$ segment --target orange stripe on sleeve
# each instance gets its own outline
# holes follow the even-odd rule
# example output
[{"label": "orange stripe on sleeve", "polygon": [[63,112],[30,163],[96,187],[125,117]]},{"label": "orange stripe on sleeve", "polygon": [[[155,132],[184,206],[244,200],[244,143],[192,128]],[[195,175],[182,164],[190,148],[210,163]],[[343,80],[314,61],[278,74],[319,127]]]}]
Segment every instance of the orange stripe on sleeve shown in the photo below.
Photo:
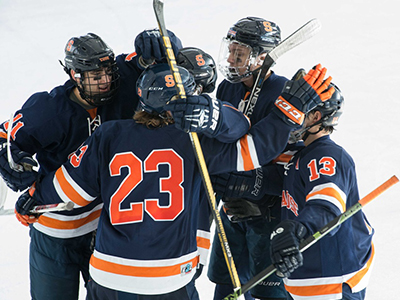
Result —
[{"label": "orange stripe on sleeve", "polygon": [[170,266],[163,266],[145,267],[131,266],[114,263],[103,260],[92,255],[90,261],[90,263],[94,268],[110,273],[127,276],[142,277],[165,277],[177,275],[181,274],[181,266],[183,266],[192,263],[192,268],[196,267],[199,261],[199,255],[188,261],[180,263],[176,265]]},{"label": "orange stripe on sleeve", "polygon": [[42,215],[39,217],[38,222],[44,226],[55,229],[63,229],[67,230],[72,229],[76,229],[95,220],[99,218],[101,213],[101,209],[100,209],[91,213],[91,214],[84,218],[74,220],[66,221],[59,220]]},{"label": "orange stripe on sleeve", "polygon": [[343,213],[346,209],[346,205],[343,199],[338,191],[331,187],[327,187],[312,193],[308,194],[306,198],[306,201],[310,200],[308,199],[316,195],[323,194],[321,195],[326,195],[334,198],[337,199],[341,206]]},{"label": "orange stripe on sleeve", "polygon": [[251,157],[249,147],[248,145],[247,134],[240,139],[241,151],[241,155],[243,159],[244,169],[245,170],[252,170],[254,169],[254,165],[252,160]]},{"label": "orange stripe on sleeve", "polygon": [[285,154],[281,154],[271,162],[275,163],[279,162],[288,163],[293,156],[294,155]]},{"label": "orange stripe on sleeve", "polygon": [[371,255],[367,263],[366,267],[361,270],[354,275],[354,276],[345,282],[352,288],[357,285],[369,270],[370,268],[374,257],[375,251],[373,243],[372,244]]},{"label": "orange stripe on sleeve", "polygon": [[197,236],[197,246],[202,248],[209,249],[210,249],[211,244],[210,239],[205,238],[203,237]]},{"label": "orange stripe on sleeve", "polygon": [[59,183],[60,186],[63,191],[68,198],[75,203],[81,206],[85,206],[91,203],[91,202],[83,198],[71,185],[67,180],[63,172],[62,168],[60,168],[56,171],[55,176],[56,178]]}]

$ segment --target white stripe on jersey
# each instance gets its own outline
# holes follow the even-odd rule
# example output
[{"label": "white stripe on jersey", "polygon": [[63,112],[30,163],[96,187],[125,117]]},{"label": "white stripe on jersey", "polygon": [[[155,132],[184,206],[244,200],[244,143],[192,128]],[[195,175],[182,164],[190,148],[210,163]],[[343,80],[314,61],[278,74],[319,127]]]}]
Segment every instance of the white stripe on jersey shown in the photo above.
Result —
[{"label": "white stripe on jersey", "polygon": [[347,195],[335,184],[331,182],[315,186],[306,197],[306,201],[317,200],[325,200],[335,205],[340,211],[342,214],[346,209]]},{"label": "white stripe on jersey", "polygon": [[202,247],[202,245],[198,243],[198,251],[200,255],[200,263],[205,266],[208,262],[208,258],[210,250],[211,240],[211,233],[203,230],[198,229],[197,232],[197,239],[201,238],[205,243],[206,240],[207,245],[207,249],[206,247]]},{"label": "white stripe on jersey", "polygon": [[[39,223],[34,223],[33,226],[39,231],[47,235],[58,238],[71,238],[81,236],[93,231],[97,229],[99,218],[97,218],[90,220],[92,214],[95,213],[103,208],[103,203],[101,203],[94,207],[91,211],[87,211],[78,215],[70,216],[52,213],[47,213],[43,214],[43,217],[47,217],[55,220],[56,221],[60,221],[60,227],[58,228],[49,227]],[[88,217],[89,221],[78,227],[72,228],[66,226],[65,225],[63,229],[62,222],[70,223],[75,221],[77,222]]]},{"label": "white stripe on jersey", "polygon": [[[87,201],[92,201],[96,199],[98,197],[94,197],[90,195],[85,191],[73,180],[64,166],[62,165],[60,169],[62,172],[64,176],[67,181],[78,194]],[[74,199],[70,199],[64,192],[61,187],[57,178],[55,174],[53,180],[54,187],[58,195],[63,201],[67,203],[71,200],[74,204],[75,208],[79,207],[83,207],[74,202]]]},{"label": "white stripe on jersey", "polygon": [[[260,166],[253,138],[250,134],[247,134],[240,139],[236,142],[237,152],[237,171],[245,171],[252,170],[245,167],[245,160],[250,161],[251,161],[254,168],[259,168]],[[242,139],[246,139],[248,147],[248,149],[244,149],[249,153],[250,157],[247,158],[242,156],[242,148],[241,143]]]},{"label": "white stripe on jersey", "polygon": [[[187,261],[194,259],[198,256],[197,251],[184,255],[178,258],[171,259],[147,260],[127,259],[105,254],[95,250],[92,256],[91,263],[89,267],[91,277],[98,283],[106,287],[116,290],[132,293],[150,295],[165,294],[176,290],[183,287],[191,281],[196,272],[196,265],[189,272],[180,272],[166,276],[161,273],[158,277],[157,269],[183,264]],[[135,276],[122,274],[118,274],[118,266],[125,267],[130,267],[144,269],[149,269],[153,275],[145,276]],[[117,267],[109,271],[94,267],[93,262],[96,259],[102,260],[106,267],[107,263],[115,264]]]}]

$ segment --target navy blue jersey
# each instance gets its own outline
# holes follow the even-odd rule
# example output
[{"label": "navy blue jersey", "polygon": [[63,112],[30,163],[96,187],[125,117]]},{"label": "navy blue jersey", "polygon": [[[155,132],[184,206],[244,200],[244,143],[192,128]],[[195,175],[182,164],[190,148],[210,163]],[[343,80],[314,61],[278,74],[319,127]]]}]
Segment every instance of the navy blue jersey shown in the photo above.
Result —
[{"label": "navy blue jersey", "polygon": [[[271,114],[275,101],[281,93],[285,84],[288,79],[282,76],[280,76],[271,71],[271,75],[264,81],[255,106],[249,116],[252,124],[256,124],[265,117]],[[293,155],[295,153],[304,146],[302,142],[292,144],[287,144],[285,148],[281,150],[276,157],[272,157],[273,161],[263,166],[264,173],[268,182],[269,186],[266,191],[268,195],[281,195],[283,178],[279,176],[282,171],[283,173],[283,165],[287,163]],[[218,87],[217,98],[221,100],[230,102],[241,111],[245,111],[248,104],[248,99],[251,93],[251,90],[243,84],[234,84],[224,80]],[[259,201],[269,201],[270,198],[267,196]],[[265,127],[265,130],[275,130],[269,126],[270,127]],[[270,147],[274,147],[271,143]]]},{"label": "navy blue jersey", "polygon": [[[252,124],[255,124],[271,112],[275,101],[281,93],[285,83],[288,79],[282,76],[276,75],[273,71],[271,74],[264,82],[255,107],[252,114],[249,116]],[[217,99],[218,99],[232,103],[235,107],[242,111],[244,111],[242,107],[250,95],[251,91],[243,84],[234,84],[225,80],[218,86],[217,95]]]},{"label": "navy blue jersey", "polygon": [[[77,148],[104,122],[111,120],[132,118],[138,104],[138,98],[135,88],[136,81],[142,71],[137,66],[135,55],[120,54],[116,59],[117,64],[121,78],[121,84],[115,100],[111,103],[88,111],[78,104],[70,99],[70,94],[74,86],[70,79],[63,85],[56,87],[49,92],[39,92],[32,95],[14,115],[14,120],[12,128],[12,135],[13,143],[23,150],[32,154],[36,154],[36,158],[40,165],[39,173],[46,174],[59,168]],[[79,210],[70,212],[49,213],[41,216],[38,223],[34,224],[35,228],[53,237],[66,238],[83,235],[97,228],[97,220],[102,204],[92,204],[92,206],[84,211]],[[1,128],[2,135],[6,136],[6,131],[2,123]]]},{"label": "navy blue jersey", "polygon": [[[166,293],[177,289],[187,284],[194,275],[193,269],[199,262],[201,251],[198,246],[200,226],[198,220],[200,215],[208,216],[208,210],[204,215],[199,210],[204,200],[201,176],[198,169],[189,135],[179,130],[173,125],[152,130],[131,120],[120,120],[105,123],[57,170],[44,177],[36,186],[35,198],[40,204],[73,201],[77,210],[83,209],[99,201],[104,203],[100,218],[94,255],[91,260],[91,275],[97,283],[118,290],[141,294],[151,292],[157,294]],[[210,174],[217,173],[222,169],[234,171],[243,165],[238,157],[251,151],[243,150],[246,146],[244,142],[241,148],[235,143],[224,144],[216,140],[202,137],[202,142],[210,141],[204,153]],[[277,120],[263,119],[243,138],[247,141],[256,138],[261,140],[254,145],[254,149],[260,149],[262,162],[276,156],[265,143],[271,142],[275,139],[277,144],[284,148],[285,138],[277,139],[274,131],[265,132],[264,127],[271,123],[276,124],[280,119],[276,116]],[[214,159],[215,153],[219,153],[220,163],[208,164]],[[280,130],[286,127],[286,139],[290,128],[282,120]]]},{"label": "navy blue jersey", "polygon": [[[333,142],[328,135],[316,140],[295,155],[285,169],[284,188],[282,194],[282,219],[293,219],[301,222],[307,227],[309,234],[314,233],[327,223],[350,207],[357,203],[359,196],[354,162],[348,153],[344,149]],[[304,252],[304,265],[293,272],[285,282],[286,287],[294,299],[307,299],[313,295],[312,299],[326,299],[328,294],[332,300],[335,296],[341,299],[342,283],[347,282],[354,292],[360,291],[366,287],[370,273],[370,268],[374,254],[372,243],[373,230],[369,224],[363,212],[361,211]]]}]

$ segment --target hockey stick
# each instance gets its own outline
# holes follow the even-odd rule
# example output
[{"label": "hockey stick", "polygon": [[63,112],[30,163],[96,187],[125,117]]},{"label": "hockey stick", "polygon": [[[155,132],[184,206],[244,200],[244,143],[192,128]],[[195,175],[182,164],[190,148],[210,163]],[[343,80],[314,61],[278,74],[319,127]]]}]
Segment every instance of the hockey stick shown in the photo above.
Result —
[{"label": "hockey stick", "polygon": [[[210,178],[205,161],[197,133],[193,132],[189,132],[190,137],[196,158],[210,205],[213,213],[217,231],[230,275],[233,285],[235,291],[240,290],[240,286],[241,286],[239,278],[233,259],[219,212]],[[173,75],[177,91],[180,98],[185,100],[186,96],[180,74],[178,70],[175,57],[166,28],[164,18],[164,4],[162,0],[153,0],[153,6],[159,28],[163,41],[169,66]]]},{"label": "hockey stick", "polygon": [[[34,206],[29,212],[31,214],[40,214],[49,212],[64,211],[69,211],[73,209],[74,205],[72,201],[68,201],[70,202],[64,203],[65,202],[54,204],[50,204]],[[0,210],[0,215],[10,215],[14,214],[14,209],[9,209],[5,210]]]},{"label": "hockey stick", "polygon": [[[300,245],[300,252],[304,251],[310,247],[322,238],[332,230],[340,225],[362,209],[363,207],[389,188],[395,184],[399,182],[399,180],[396,176],[392,176],[392,177],[361,199],[355,204],[349,208],[343,213],[335,218],[322,228],[311,236],[304,240]],[[224,300],[231,300],[236,299],[248,291],[262,281],[274,273],[276,269],[273,264],[269,266],[251,279],[245,284],[243,285],[241,289],[231,294],[224,298]]]},{"label": "hockey stick", "polygon": [[253,87],[248,103],[244,112],[249,118],[253,111],[255,106],[257,102],[258,98],[260,92],[267,73],[272,66],[277,60],[281,56],[288,51],[299,45],[314,36],[321,28],[321,24],[318,19],[312,19],[294,32],[284,40],[272,49],[266,56],[261,67],[257,70],[260,70],[254,83]]},{"label": "hockey stick", "polygon": [[7,198],[8,188],[5,183],[1,178],[0,181],[0,215],[4,215],[14,211],[11,209],[4,209],[4,205]]},{"label": "hockey stick", "polygon": [[7,135],[7,156],[10,168],[15,171],[19,172],[23,172],[24,170],[23,166],[16,163],[15,162],[13,159],[11,151],[11,145],[10,141],[11,137],[11,133],[14,119],[14,114],[11,114],[10,119],[8,124]]},{"label": "hockey stick", "polygon": [[7,126],[7,158],[11,169],[17,172],[32,171],[33,166],[28,163],[23,162],[19,164],[17,164],[14,160],[12,156],[11,147],[11,137],[12,129],[14,121],[14,114],[11,114],[10,119]]}]

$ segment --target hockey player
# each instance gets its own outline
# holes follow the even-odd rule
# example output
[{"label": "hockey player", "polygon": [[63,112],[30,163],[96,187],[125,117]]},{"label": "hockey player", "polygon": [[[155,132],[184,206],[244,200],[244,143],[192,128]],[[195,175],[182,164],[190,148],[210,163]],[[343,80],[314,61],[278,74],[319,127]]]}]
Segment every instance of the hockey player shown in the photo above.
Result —
[{"label": "hockey player", "polygon": [[[275,113],[261,121],[236,143],[223,143],[205,136],[215,137],[222,141],[231,135],[240,135],[249,128],[247,119],[230,106],[218,100],[212,100],[208,95],[190,96],[195,89],[193,77],[185,69],[178,67],[188,98],[169,102],[176,93],[167,64],[157,64],[146,69],[138,80],[138,93],[141,97],[140,105],[143,110],[136,113],[133,120],[112,121],[105,123],[79,147],[59,169],[48,174],[36,183],[36,189],[25,192],[16,203],[16,210],[23,215],[29,214],[30,208],[37,203],[54,203],[73,200],[77,212],[100,200],[104,203],[97,232],[96,245],[90,263],[89,299],[137,299],[151,299],[157,295],[159,299],[194,299],[195,295],[189,295],[187,286],[193,278],[199,259],[196,237],[199,201],[202,184],[189,136],[177,128],[203,133],[202,140],[210,173],[247,170],[271,159],[284,148],[290,131],[295,127],[286,120],[285,110],[276,109]],[[301,112],[307,112],[323,99],[324,95],[319,93],[317,86],[327,84],[321,80],[326,73],[314,69],[301,81],[306,90],[303,98],[291,97],[291,103]],[[169,110],[176,116],[176,126]],[[265,131],[265,126],[271,126],[271,130]]]},{"label": "hockey player", "polygon": [[[177,64],[187,69],[194,78],[197,90],[195,93],[199,94],[206,93],[213,93],[217,79],[217,71],[215,62],[213,58],[202,50],[194,47],[185,47],[180,50],[176,58]],[[199,277],[202,272],[203,266],[207,265],[211,243],[211,239],[209,217],[211,214],[210,206],[209,206],[205,192],[202,195],[199,209],[200,215],[198,219],[197,241],[200,258],[198,268],[195,277]]]},{"label": "hockey player", "polygon": [[[100,37],[92,33],[83,36],[70,38],[66,45],[64,67],[69,79],[65,84],[54,88],[51,92],[34,93],[15,114],[12,122],[6,122],[1,125],[0,136],[0,172],[10,188],[16,191],[22,191],[31,185],[37,178],[37,173],[29,167],[37,164],[32,157],[35,153],[40,166],[39,174],[44,175],[59,168],[77,148],[89,136],[105,121],[131,118],[138,105],[138,99],[135,89],[135,83],[144,68],[138,58],[152,59],[158,62],[165,60],[159,35],[152,30],[145,30],[136,37],[135,44],[137,53],[117,55],[116,59],[113,51]],[[101,201],[94,201],[87,207],[69,212],[49,213],[44,214],[38,219],[17,214],[20,221],[26,225],[33,223],[30,227],[30,282],[32,299],[39,300],[78,300],[80,272],[87,283],[89,275],[89,259],[92,253],[91,244],[102,206]],[[17,164],[24,164],[28,168],[20,172],[11,168],[7,159],[6,139],[8,130],[11,130],[11,145],[12,157]],[[182,47],[180,40],[171,33],[172,45],[175,51]],[[44,193],[45,198],[51,195]]]},{"label": "hockey player", "polygon": [[[224,205],[221,216],[241,282],[245,283],[252,277],[271,264],[270,259],[262,254],[264,250],[269,248],[269,236],[273,228],[278,224],[280,212],[279,204],[280,186],[271,181],[266,181],[266,177],[279,178],[283,172],[283,166],[290,152],[286,154],[256,170],[249,172],[223,174],[212,177],[213,187],[219,197],[224,201]],[[258,17],[248,17],[238,20],[228,31],[227,36],[223,39],[218,64],[220,70],[226,79],[219,86],[217,92],[217,98],[231,103],[249,117],[253,125],[271,113],[275,102],[282,90],[287,78],[280,76],[269,70],[266,75],[256,103],[250,103],[249,98],[258,73],[267,53],[275,47],[281,40],[281,34],[279,26],[273,22]],[[218,241],[219,236],[215,235],[211,253],[208,274],[209,279],[216,284],[214,300],[222,299],[233,291],[229,271],[225,265],[223,253]],[[281,279],[276,276],[270,276],[267,281],[261,283],[251,290],[251,294],[256,298],[267,299],[286,299],[286,293]],[[295,150],[298,146],[292,143],[291,150]],[[254,299],[247,292],[246,299]]]},{"label": "hockey player", "polygon": [[358,212],[349,220],[345,222],[303,253],[299,252],[299,241],[314,233],[359,200],[359,195],[354,161],[344,149],[331,140],[330,136],[338,122],[343,110],[344,99],[338,87],[334,86],[335,91],[331,98],[318,106],[307,115],[302,129],[298,131],[296,136],[303,139],[306,147],[295,155],[285,168],[282,197],[282,222],[275,228],[271,238],[271,258],[278,271],[285,277],[284,282],[287,290],[293,299],[364,299],[369,276],[374,256],[374,248],[371,241],[374,231],[362,211]]}]

